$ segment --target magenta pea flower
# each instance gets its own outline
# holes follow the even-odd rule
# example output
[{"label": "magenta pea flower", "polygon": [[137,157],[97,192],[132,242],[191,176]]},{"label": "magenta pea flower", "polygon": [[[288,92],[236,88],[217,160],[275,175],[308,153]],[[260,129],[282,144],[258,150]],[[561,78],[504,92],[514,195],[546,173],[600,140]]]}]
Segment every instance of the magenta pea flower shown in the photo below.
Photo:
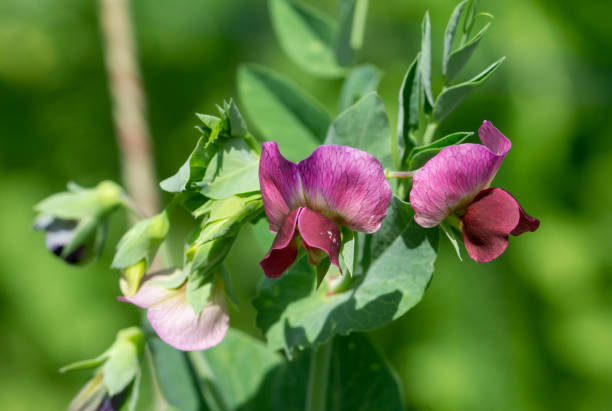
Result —
[{"label": "magenta pea flower", "polygon": [[496,258],[507,249],[509,234],[516,236],[528,231],[535,231],[539,226],[539,220],[528,215],[509,192],[499,188],[489,188],[492,181],[511,146],[511,142],[489,121],[484,121],[478,132],[482,144],[463,144],[446,147],[424,165],[414,176],[412,189],[410,195],[410,203],[415,212],[415,222],[424,227],[433,227],[450,217],[458,217],[466,249],[470,257],[478,262],[487,262]]},{"label": "magenta pea flower", "polygon": [[338,257],[341,245],[340,225],[353,230],[369,233],[377,231],[386,215],[391,196],[391,188],[387,182],[380,162],[373,156],[363,151],[346,146],[328,145],[318,147],[310,156],[296,164],[285,159],[279,151],[277,143],[267,142],[262,145],[259,172],[259,178],[264,207],[269,223],[270,231],[277,234],[269,251],[259,264],[269,278],[278,277],[292,265],[297,258],[299,243],[308,251],[310,264],[316,265],[328,255],[331,263],[339,267]]}]

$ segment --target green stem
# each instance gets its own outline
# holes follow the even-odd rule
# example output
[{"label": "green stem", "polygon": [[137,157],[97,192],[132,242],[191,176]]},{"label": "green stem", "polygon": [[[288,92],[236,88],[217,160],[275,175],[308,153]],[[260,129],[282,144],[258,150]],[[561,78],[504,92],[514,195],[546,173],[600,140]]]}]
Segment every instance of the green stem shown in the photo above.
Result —
[{"label": "green stem", "polygon": [[224,401],[222,396],[213,381],[214,377],[206,360],[201,352],[192,351],[187,353],[186,353],[199,377],[203,396],[205,397],[206,404],[214,411],[227,411],[231,408]]},{"label": "green stem", "polygon": [[318,347],[312,354],[310,365],[305,411],[324,411],[326,408],[327,390],[327,386],[329,375],[329,369],[333,340]]},{"label": "green stem", "polygon": [[423,145],[427,145],[431,143],[438,126],[438,124],[434,122],[427,124],[427,126],[425,132],[423,136]]}]

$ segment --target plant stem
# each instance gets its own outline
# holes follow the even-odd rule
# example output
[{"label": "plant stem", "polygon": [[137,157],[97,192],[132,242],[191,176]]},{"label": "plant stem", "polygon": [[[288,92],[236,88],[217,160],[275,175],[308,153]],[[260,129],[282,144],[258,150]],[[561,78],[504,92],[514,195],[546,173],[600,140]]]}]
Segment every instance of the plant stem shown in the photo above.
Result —
[{"label": "plant stem", "polygon": [[151,139],[145,116],[145,100],[138,63],[136,57],[136,48],[127,0],[99,0],[101,28],[104,41],[105,60],[112,103],[117,142],[121,153],[123,179],[127,190],[134,201],[136,208],[142,211],[145,216],[149,217],[156,214],[159,208],[159,197],[154,170]]},{"label": "plant stem", "polygon": [[438,124],[434,122],[428,124],[425,130],[423,137],[423,144],[426,145],[430,144],[432,142],[433,138],[438,126]]},{"label": "plant stem", "polygon": [[333,340],[320,346],[313,352],[311,358],[305,411],[323,411],[326,409],[327,387],[329,376],[329,368],[331,356]]}]

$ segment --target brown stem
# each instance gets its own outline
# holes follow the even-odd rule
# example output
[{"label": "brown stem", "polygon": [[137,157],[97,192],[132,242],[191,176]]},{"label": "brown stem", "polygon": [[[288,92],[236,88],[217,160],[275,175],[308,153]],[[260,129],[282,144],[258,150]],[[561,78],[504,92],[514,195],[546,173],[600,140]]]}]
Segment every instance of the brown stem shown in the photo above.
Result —
[{"label": "brown stem", "polygon": [[136,57],[136,48],[127,0],[100,0],[100,15],[105,54],[105,61],[113,107],[113,117],[115,125],[117,142],[120,148],[123,181],[128,192],[134,201],[136,207],[147,216],[157,214],[159,207],[159,193],[157,189],[153,158],[153,148],[145,115],[146,107],[139,67]]}]

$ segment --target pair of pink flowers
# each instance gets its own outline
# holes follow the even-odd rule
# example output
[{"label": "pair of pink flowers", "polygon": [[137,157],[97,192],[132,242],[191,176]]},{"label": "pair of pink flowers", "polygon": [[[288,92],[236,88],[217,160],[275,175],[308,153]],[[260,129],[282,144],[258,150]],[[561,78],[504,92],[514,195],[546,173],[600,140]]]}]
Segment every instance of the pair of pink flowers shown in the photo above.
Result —
[{"label": "pair of pink flowers", "polygon": [[[333,145],[319,147],[309,157],[297,164],[288,161],[280,153],[276,143],[263,143],[260,165],[260,185],[265,209],[270,225],[270,231],[278,233],[270,250],[260,263],[267,277],[277,277],[293,264],[297,256],[299,243],[308,251],[311,264],[316,265],[327,253],[332,264],[339,266],[338,259],[341,243],[339,226],[343,225],[353,230],[372,233],[378,230],[385,215],[392,194],[379,161],[369,154],[353,148]],[[414,176],[409,202],[415,211],[415,222],[424,227],[434,227],[450,217],[457,217],[467,251],[471,258],[479,262],[488,262],[502,254],[508,245],[508,236],[538,229],[539,221],[525,213],[516,200],[505,190],[489,187],[511,145],[510,141],[487,120],[478,131],[482,144],[463,144],[446,147],[423,166]]]},{"label": "pair of pink flowers", "polygon": [[[285,159],[274,142],[263,143],[259,171],[260,186],[265,210],[271,230],[276,236],[269,251],[261,261],[261,266],[266,275],[273,278],[281,275],[296,261],[300,244],[308,252],[310,264],[316,265],[328,255],[331,263],[339,267],[339,255],[341,248],[341,225],[353,230],[369,233],[377,231],[386,215],[392,193],[380,162],[370,154],[350,147],[331,145],[319,147],[307,158],[296,164]],[[525,213],[516,200],[505,190],[489,187],[511,145],[510,141],[486,120],[478,131],[482,144],[461,144],[444,148],[414,175],[410,201],[415,213],[415,222],[424,227],[434,227],[449,217],[458,221],[467,251],[471,258],[479,262],[487,262],[501,255],[508,245],[508,236],[538,229],[539,221]],[[219,343],[227,332],[229,320],[222,281],[214,281],[209,302],[197,316],[186,298],[186,282],[179,271],[172,273],[161,273],[147,277],[136,294],[122,299],[147,309],[148,320],[159,336],[170,345],[183,350],[202,350]],[[174,283],[173,276],[183,278],[182,283],[172,288],[163,284]]]}]

